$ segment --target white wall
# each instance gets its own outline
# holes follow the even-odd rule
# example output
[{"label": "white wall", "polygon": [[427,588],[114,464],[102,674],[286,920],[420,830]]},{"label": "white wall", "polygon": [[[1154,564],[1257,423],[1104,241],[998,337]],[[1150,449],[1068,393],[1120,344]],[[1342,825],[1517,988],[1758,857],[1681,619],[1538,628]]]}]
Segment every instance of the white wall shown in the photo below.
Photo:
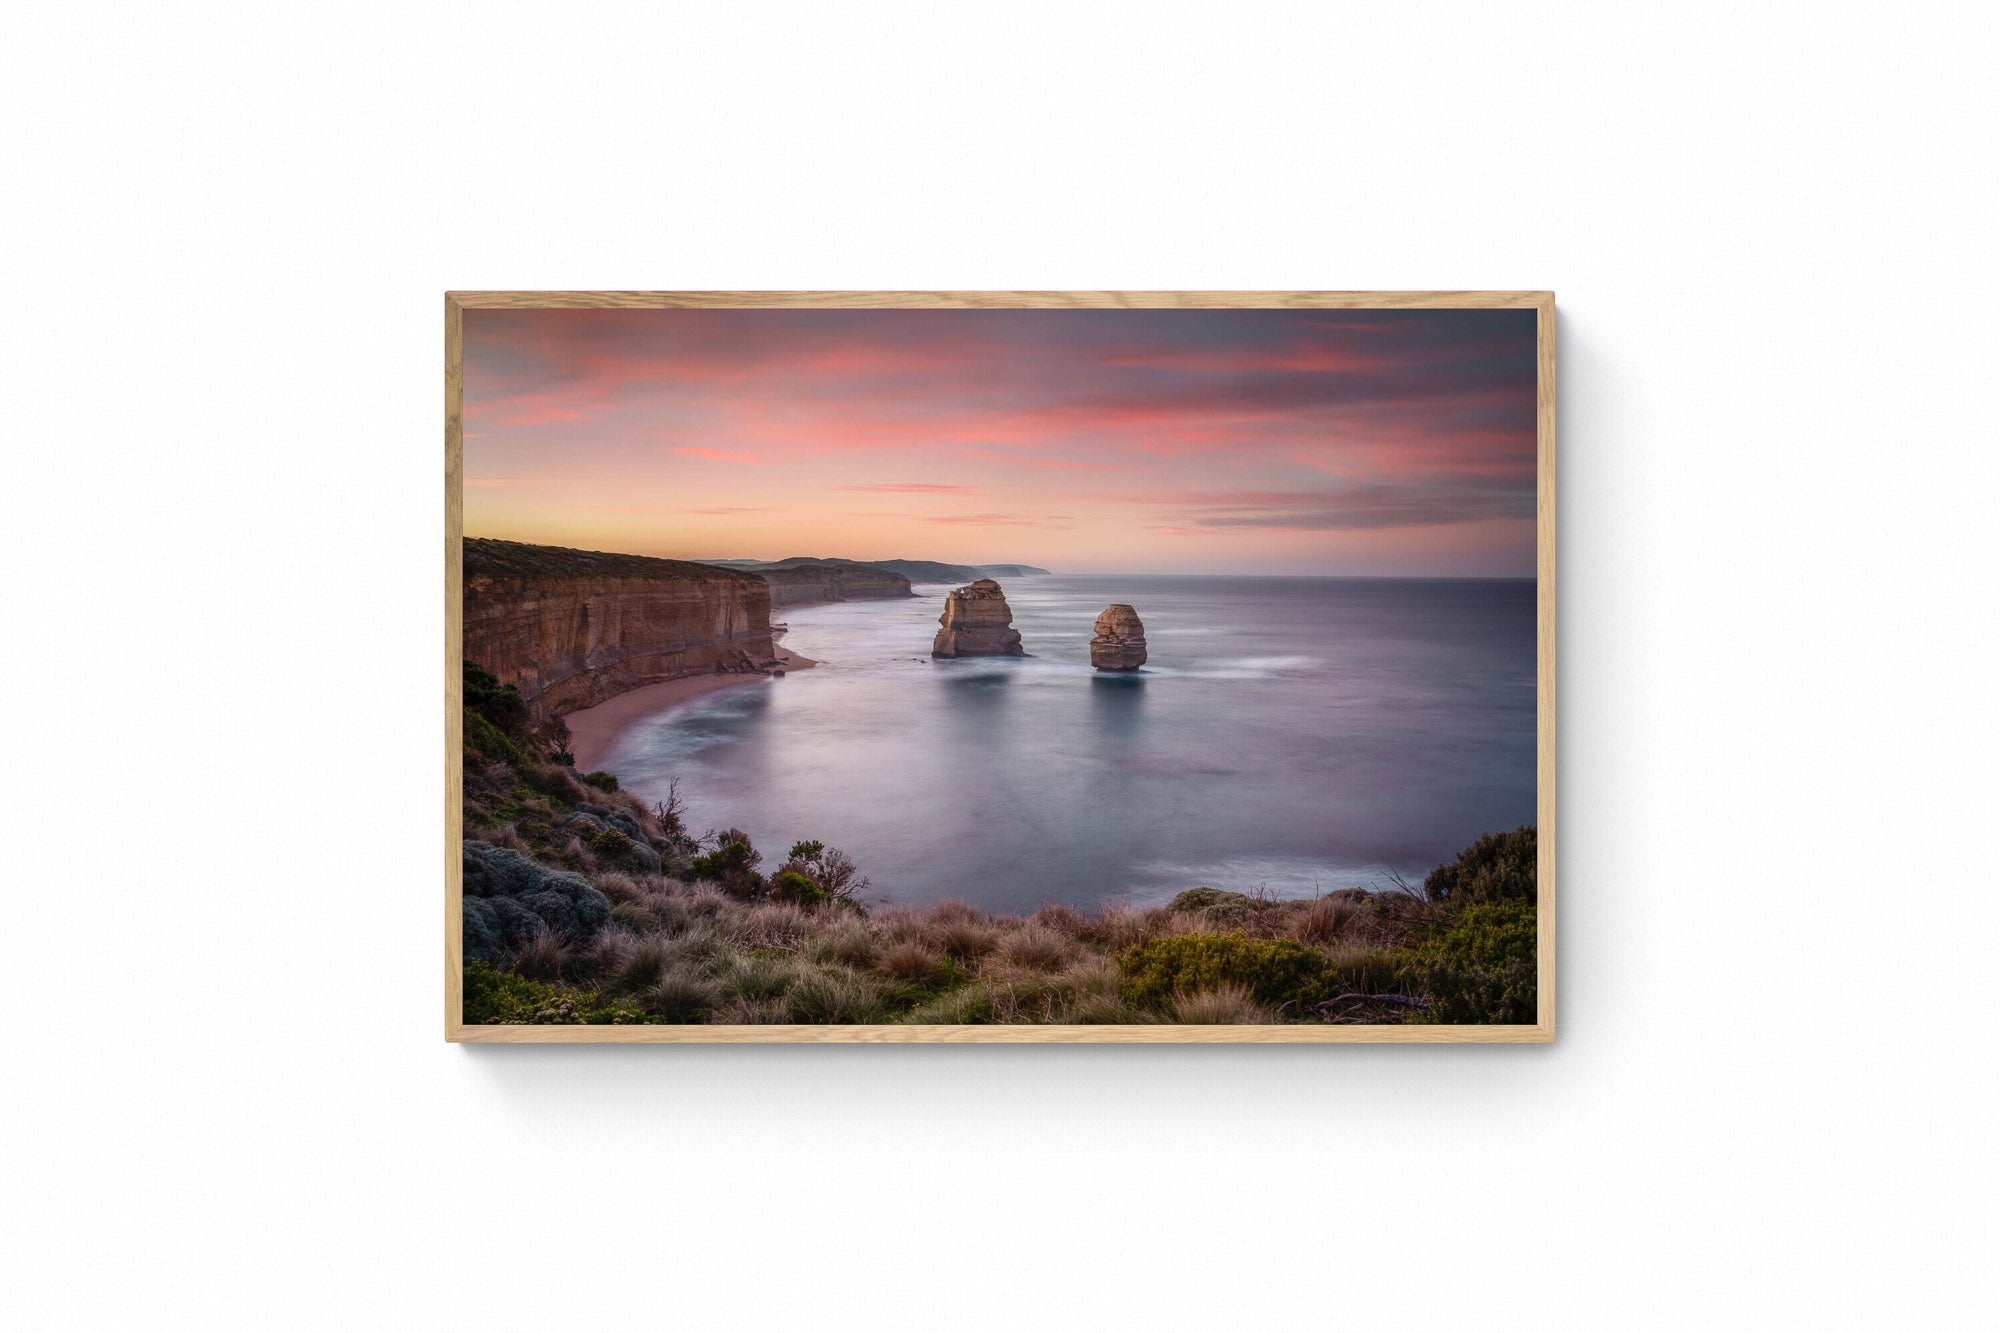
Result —
[{"label": "white wall", "polygon": [[[1996,740],[1995,9],[1990,6],[1494,5],[119,6],[31,3],[9,9],[4,109],[4,541],[7,885],[0,1311],[14,1327],[333,1328],[1967,1328],[1992,1322]],[[440,292],[452,287],[1554,287],[1561,303],[1561,1039],[1550,1049],[451,1049],[440,1043]]]}]

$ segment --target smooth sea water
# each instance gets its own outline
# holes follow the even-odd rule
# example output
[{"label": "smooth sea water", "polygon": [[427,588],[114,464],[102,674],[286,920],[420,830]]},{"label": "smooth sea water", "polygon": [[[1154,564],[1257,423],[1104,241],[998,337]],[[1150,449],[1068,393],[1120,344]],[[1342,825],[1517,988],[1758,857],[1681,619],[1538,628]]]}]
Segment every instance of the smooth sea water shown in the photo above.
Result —
[{"label": "smooth sea water", "polygon": [[[1001,913],[1029,910],[1044,902],[1160,901],[1195,884],[1288,896],[1419,879],[1479,836],[1535,820],[1535,584],[1530,580],[1413,580],[1238,577],[1041,577],[1002,580],[1029,657],[932,660],[928,655],[947,586],[919,585],[917,599],[839,603],[787,611],[785,644],[820,666],[719,691],[630,725],[602,760],[630,790],[652,801],[677,777],[693,829],[742,827],[773,868],[793,841],[813,837],[850,852],[873,882],[871,897],[918,903],[956,896]],[[1145,623],[1150,661],[1136,676],[1095,673],[1087,661],[1093,619],[1110,602],[1132,603]]]}]

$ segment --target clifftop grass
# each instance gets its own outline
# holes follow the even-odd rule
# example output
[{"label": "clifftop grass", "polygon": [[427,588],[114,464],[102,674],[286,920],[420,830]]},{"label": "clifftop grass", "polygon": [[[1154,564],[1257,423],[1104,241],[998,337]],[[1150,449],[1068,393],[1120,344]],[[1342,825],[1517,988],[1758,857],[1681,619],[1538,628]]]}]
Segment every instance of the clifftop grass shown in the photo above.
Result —
[{"label": "clifftop grass", "polygon": [[[1342,891],[1307,900],[1279,900],[1209,888],[1190,889],[1162,907],[1110,906],[1092,913],[1055,905],[1027,915],[997,915],[951,900],[926,907],[865,905],[867,882],[839,849],[802,841],[770,872],[742,832],[692,833],[673,800],[651,805],[559,762],[560,742],[532,735],[504,689],[474,690],[468,681],[464,805],[466,839],[482,846],[488,892],[518,882],[521,897],[482,899],[480,955],[465,971],[467,1023],[997,1023],[1134,1024],[1176,1022],[1533,1023],[1535,1014],[1534,829],[1488,836],[1427,878],[1424,893]],[[581,890],[561,874],[581,876],[608,905],[608,917],[570,910],[504,854],[524,856],[571,899]]]}]

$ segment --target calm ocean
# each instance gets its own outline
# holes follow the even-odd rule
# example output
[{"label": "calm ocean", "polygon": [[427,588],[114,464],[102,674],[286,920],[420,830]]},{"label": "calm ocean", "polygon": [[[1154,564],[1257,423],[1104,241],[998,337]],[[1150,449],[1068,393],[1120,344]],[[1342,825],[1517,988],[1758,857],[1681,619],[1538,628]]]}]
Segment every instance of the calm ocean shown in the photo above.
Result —
[{"label": "calm ocean", "polygon": [[[1156,902],[1194,884],[1290,896],[1416,879],[1480,835],[1535,820],[1535,588],[1532,580],[1409,580],[1240,577],[1045,577],[1002,580],[1030,657],[933,661],[928,655],[947,587],[919,585],[917,600],[841,603],[788,611],[786,645],[821,666],[716,692],[628,727],[602,760],[634,793],[655,800],[677,776],[693,828],[742,827],[774,867],[792,841],[813,837],[850,852],[873,882],[872,896],[916,903],[957,896],[997,912],[1026,911],[1041,903]],[[1087,664],[1093,618],[1112,601],[1134,604],[1145,624],[1151,660],[1135,677],[1100,675]]]}]

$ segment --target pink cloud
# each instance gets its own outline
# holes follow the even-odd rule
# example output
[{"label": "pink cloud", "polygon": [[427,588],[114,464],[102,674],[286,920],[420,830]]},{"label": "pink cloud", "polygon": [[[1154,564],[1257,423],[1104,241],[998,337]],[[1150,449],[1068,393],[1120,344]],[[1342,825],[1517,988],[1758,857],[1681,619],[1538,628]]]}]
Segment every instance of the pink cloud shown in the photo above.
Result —
[{"label": "pink cloud", "polygon": [[754,454],[701,447],[675,447],[672,452],[686,456],[724,462],[744,464],[758,464],[762,461]]}]

